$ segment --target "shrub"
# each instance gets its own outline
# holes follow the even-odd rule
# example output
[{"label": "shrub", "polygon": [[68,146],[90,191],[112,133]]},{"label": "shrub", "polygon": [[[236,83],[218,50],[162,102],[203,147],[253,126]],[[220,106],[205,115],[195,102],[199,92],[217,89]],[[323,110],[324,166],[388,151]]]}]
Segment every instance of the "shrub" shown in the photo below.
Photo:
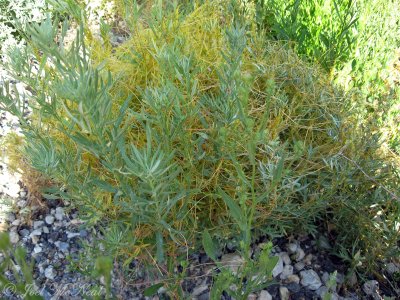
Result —
[{"label": "shrub", "polygon": [[[375,129],[359,126],[351,114],[350,98],[331,84],[328,74],[317,66],[304,62],[285,43],[270,41],[257,32],[254,20],[246,21],[237,6],[225,1],[207,1],[202,5],[193,4],[183,7],[154,5],[130,27],[130,38],[115,48],[109,43],[110,29],[102,24],[102,40],[89,33],[82,8],[73,1],[60,2],[57,8],[73,17],[78,24],[75,41],[70,48],[64,47],[63,41],[68,28],[66,20],[59,29],[57,21],[46,20],[39,25],[29,26],[24,33],[29,48],[12,51],[8,68],[13,75],[33,89],[28,103],[34,112],[30,121],[24,119],[20,98],[3,89],[1,106],[20,118],[25,133],[26,145],[23,152],[32,167],[52,180],[57,185],[50,191],[57,197],[73,200],[85,220],[104,226],[104,242],[110,255],[124,258],[126,264],[135,258],[150,258],[162,265],[168,257],[175,257],[198,247],[203,230],[207,228],[213,237],[221,242],[227,237],[238,235],[244,250],[260,233],[272,236],[299,231],[315,233],[320,220],[329,220],[329,227],[346,250],[355,240],[362,253],[374,257],[385,255],[395,247],[399,207],[398,197],[390,191],[399,183],[389,154],[385,153],[373,134]],[[380,214],[380,229],[369,221]],[[391,237],[382,241],[381,230],[387,230]]]},{"label": "shrub", "polygon": [[347,61],[355,49],[355,43],[357,32],[356,28],[358,17],[358,12],[355,1],[349,0],[344,1],[328,0],[293,0],[289,1],[275,0],[255,0],[256,6],[257,19],[259,24],[267,29],[270,36],[279,40],[291,41],[295,43],[294,47],[300,55],[312,61],[319,62],[327,71]]}]

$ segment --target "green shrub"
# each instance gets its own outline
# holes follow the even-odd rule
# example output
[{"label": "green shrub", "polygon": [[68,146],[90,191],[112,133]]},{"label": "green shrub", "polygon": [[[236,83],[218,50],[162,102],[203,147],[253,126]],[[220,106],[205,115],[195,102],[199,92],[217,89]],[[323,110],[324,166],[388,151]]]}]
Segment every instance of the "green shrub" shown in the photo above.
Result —
[{"label": "green shrub", "polygon": [[[102,40],[89,32],[82,8],[73,1],[60,2],[56,7],[74,18],[78,25],[75,42],[69,48],[64,46],[63,40],[69,27],[66,20],[59,29],[57,21],[46,20],[39,25],[29,26],[24,33],[28,48],[11,52],[10,63],[6,66],[15,77],[32,88],[29,102],[34,114],[29,122],[24,119],[22,99],[5,88],[2,92],[1,106],[20,118],[26,139],[26,146],[23,153],[32,167],[48,177],[56,186],[49,191],[56,197],[73,200],[85,220],[104,226],[106,254],[123,258],[127,264],[134,258],[146,258],[161,265],[168,259],[198,248],[205,227],[214,239],[222,243],[225,237],[239,236],[242,250],[249,249],[251,241],[261,233],[272,236],[299,231],[315,233],[320,220],[329,220],[329,227],[346,250],[357,240],[357,247],[365,256],[378,257],[388,254],[396,245],[396,227],[399,221],[399,201],[391,190],[398,186],[398,176],[393,170],[394,163],[372,134],[377,128],[360,126],[351,114],[351,99],[332,85],[328,74],[317,66],[302,61],[285,43],[271,41],[257,31],[254,20],[245,20],[236,6],[225,1],[207,1],[202,5],[191,4],[185,7],[155,4],[131,26],[129,39],[115,48],[109,42],[109,27],[102,25]],[[374,224],[370,220],[380,215],[381,220]]]},{"label": "green shrub", "polygon": [[356,35],[356,28],[358,16],[355,1],[351,0],[342,1],[332,0],[292,0],[288,1],[278,0],[255,0],[258,23],[266,28],[271,36],[279,40],[291,41],[295,43],[294,47],[298,53],[306,58],[320,63],[325,69],[329,70],[337,65],[347,61],[353,52]]}]

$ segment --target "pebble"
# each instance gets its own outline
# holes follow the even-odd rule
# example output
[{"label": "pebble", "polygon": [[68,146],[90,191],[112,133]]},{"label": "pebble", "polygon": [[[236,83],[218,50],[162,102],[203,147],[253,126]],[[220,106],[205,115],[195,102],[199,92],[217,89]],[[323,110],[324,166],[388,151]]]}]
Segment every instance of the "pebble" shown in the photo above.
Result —
[{"label": "pebble", "polygon": [[9,232],[10,242],[13,244],[19,243],[18,242],[20,238],[17,232],[13,231],[11,232]]},{"label": "pebble", "polygon": [[285,281],[287,283],[294,283],[298,284],[300,283],[300,279],[298,275],[293,274],[288,276],[287,277]]},{"label": "pebble", "polygon": [[379,285],[377,281],[375,280],[369,280],[363,284],[362,288],[366,295],[370,295],[371,296],[377,293],[378,289],[379,289]]},{"label": "pebble", "polygon": [[273,277],[278,277],[283,271],[283,261],[281,257],[280,258],[280,255],[277,263],[272,272]]},{"label": "pebble", "polygon": [[34,221],[33,226],[34,229],[38,229],[44,225],[44,222],[42,221]]},{"label": "pebble", "polygon": [[40,237],[36,235],[32,235],[34,236],[31,236],[31,240],[33,244],[37,244],[39,241]]},{"label": "pebble", "polygon": [[17,202],[17,206],[21,208],[25,207],[27,205],[27,201],[25,200],[21,200]]},{"label": "pebble", "polygon": [[42,230],[40,229],[36,229],[34,230],[30,233],[31,238],[33,236],[40,236],[42,234]]},{"label": "pebble", "polygon": [[294,243],[290,243],[287,245],[287,249],[290,254],[292,254],[296,253],[298,246],[298,245]]},{"label": "pebble", "polygon": [[301,261],[305,256],[305,253],[303,249],[299,247],[298,248],[296,251],[296,255],[295,257],[297,262]]},{"label": "pebble", "polygon": [[54,222],[54,216],[51,215],[47,215],[45,218],[45,222],[49,225],[53,224]]},{"label": "pebble", "polygon": [[5,220],[11,223],[14,221],[15,221],[16,218],[14,213],[10,212],[6,214]]},{"label": "pebble", "polygon": [[289,265],[285,265],[281,274],[280,273],[280,278],[283,280],[289,278],[287,277],[293,274],[293,266]]},{"label": "pebble", "polygon": [[300,272],[301,282],[301,284],[311,290],[316,290],[321,287],[322,283],[317,273],[313,270],[306,270]]},{"label": "pebble", "polygon": [[36,245],[33,250],[34,253],[36,254],[41,253],[43,249],[38,245]]},{"label": "pebble", "polygon": [[285,287],[281,286],[279,289],[280,299],[283,300],[289,300],[290,295],[289,290]]},{"label": "pebble", "polygon": [[236,274],[240,266],[241,267],[243,265],[244,261],[242,257],[240,255],[232,253],[227,253],[229,254],[224,254],[221,258],[221,264],[225,266],[225,267],[229,267],[234,274]]},{"label": "pebble", "polygon": [[13,226],[19,226],[21,224],[21,220],[19,219],[17,219],[15,220],[11,223]]},{"label": "pebble", "polygon": [[52,265],[48,266],[44,271],[44,274],[47,279],[54,280],[55,276],[56,276],[56,272],[54,270],[53,266]]},{"label": "pebble", "polygon": [[64,252],[68,251],[69,245],[70,244],[63,242],[57,241],[54,244],[62,251]]},{"label": "pebble", "polygon": [[67,237],[68,239],[72,239],[72,238],[80,236],[80,233],[68,232],[67,233]]},{"label": "pebble", "polygon": [[387,272],[391,275],[395,273],[396,273],[400,272],[400,271],[399,267],[394,264],[394,263],[391,262],[387,264],[386,267]]},{"label": "pebble", "polygon": [[282,252],[278,255],[282,258],[284,264],[286,265],[290,265],[291,264],[291,260],[289,256],[286,252]]},{"label": "pebble", "polygon": [[30,233],[28,229],[23,229],[19,231],[20,235],[23,237],[28,236]]},{"label": "pebble", "polygon": [[48,234],[49,232],[49,231],[48,227],[45,226],[43,227],[42,228],[43,233]]},{"label": "pebble", "polygon": [[298,271],[300,271],[304,269],[305,265],[305,263],[303,262],[297,262],[294,266],[294,268]]},{"label": "pebble", "polygon": [[63,214],[57,213],[56,212],[55,217],[58,221],[62,221],[63,219]]},{"label": "pebble", "polygon": [[273,299],[271,294],[267,291],[266,290],[262,290],[260,293],[258,300],[271,300]]},{"label": "pebble", "polygon": [[308,254],[304,259],[303,262],[307,265],[311,265],[313,257],[313,256],[312,254]]}]

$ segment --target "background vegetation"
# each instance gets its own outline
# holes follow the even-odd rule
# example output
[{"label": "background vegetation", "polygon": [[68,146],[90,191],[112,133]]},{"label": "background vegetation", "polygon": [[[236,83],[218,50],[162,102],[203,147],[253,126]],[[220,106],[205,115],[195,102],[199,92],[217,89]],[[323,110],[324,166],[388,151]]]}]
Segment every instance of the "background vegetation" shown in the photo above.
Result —
[{"label": "background vegetation", "polygon": [[313,234],[320,232],[333,241],[332,253],[346,260],[357,271],[370,272],[375,270],[381,260],[398,254],[399,218],[397,135],[398,85],[387,67],[394,58],[399,36],[390,32],[396,23],[396,2],[368,1],[288,1],[270,0],[241,3],[222,1],[152,2],[147,4],[116,2],[116,12],[123,21],[123,44],[113,44],[114,25],[101,22],[98,35],[92,30],[80,3],[70,0],[52,2],[54,17],[19,28],[27,47],[14,48],[5,66],[14,77],[31,88],[29,105],[33,112],[29,121],[25,120],[23,100],[5,85],[1,95],[1,107],[19,117],[24,130],[24,139],[17,150],[30,166],[53,183],[47,196],[72,200],[88,223],[102,226],[107,254],[128,264],[134,259],[157,264],[160,274],[169,276],[168,260],[181,261],[203,245],[210,256],[219,257],[211,249],[224,247],[228,238],[239,236],[238,249],[250,264],[249,250],[251,243],[261,235],[272,237],[301,232]]}]

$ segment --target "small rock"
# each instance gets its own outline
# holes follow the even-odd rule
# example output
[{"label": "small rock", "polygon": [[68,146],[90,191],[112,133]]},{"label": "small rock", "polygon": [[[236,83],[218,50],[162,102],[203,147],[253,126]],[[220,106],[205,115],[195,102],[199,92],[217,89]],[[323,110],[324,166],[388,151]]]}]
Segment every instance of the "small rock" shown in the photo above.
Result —
[{"label": "small rock", "polygon": [[194,289],[191,296],[196,297],[200,295],[206,291],[208,290],[208,286],[206,285],[202,285],[200,286],[199,286],[195,288]]},{"label": "small rock", "polygon": [[375,280],[372,280],[365,282],[362,287],[363,290],[366,295],[370,295],[371,296],[377,293],[377,292],[379,288],[379,283]]},{"label": "small rock", "polygon": [[6,215],[5,219],[7,219],[5,220],[11,223],[14,221],[15,221],[16,218],[14,213],[10,212],[9,211]]},{"label": "small rock", "polygon": [[42,221],[34,221],[33,225],[34,229],[38,229],[44,225],[44,222]]},{"label": "small rock", "polygon": [[13,231],[9,233],[10,241],[13,244],[19,243],[18,242],[20,238],[17,232]]},{"label": "small rock", "polygon": [[17,219],[13,221],[12,224],[14,226],[19,226],[21,224],[21,220],[19,219]]},{"label": "small rock", "polygon": [[45,222],[49,225],[53,224],[54,222],[54,216],[51,215],[47,215],[45,218]]},{"label": "small rock", "polygon": [[297,262],[294,266],[294,267],[297,271],[301,271],[303,268],[304,270],[305,264],[304,262]]},{"label": "small rock", "polygon": [[263,289],[260,293],[258,300],[272,300],[272,296],[271,295],[268,291],[264,290]]},{"label": "small rock", "polygon": [[301,284],[311,290],[317,290],[322,284],[320,279],[317,273],[313,270],[306,270],[300,272],[301,280]]},{"label": "small rock", "polygon": [[57,207],[55,213],[55,217],[58,221],[62,221],[64,215],[64,211],[63,208],[59,207]]},{"label": "small rock", "polygon": [[399,267],[394,264],[394,263],[391,262],[386,265],[386,271],[391,275],[395,273],[396,273],[400,272],[400,271]]},{"label": "small rock", "polygon": [[33,250],[34,253],[36,254],[41,253],[43,249],[38,245],[36,245]]},{"label": "small rock", "polygon": [[281,274],[280,273],[280,277],[283,281],[285,279],[289,276],[293,274],[293,266],[289,265],[285,265]]},{"label": "small rock", "polygon": [[253,293],[252,293],[248,295],[247,300],[257,300],[257,295]]},{"label": "small rock", "polygon": [[300,262],[298,261],[300,261],[305,257],[305,253],[303,249],[299,247],[298,248],[296,252],[296,257],[295,255],[296,261]]},{"label": "small rock", "polygon": [[67,238],[70,239],[74,238],[75,237],[80,236],[80,233],[68,232],[67,233]]},{"label": "small rock", "polygon": [[28,229],[23,229],[19,231],[20,235],[23,237],[28,236],[30,233]]},{"label": "small rock", "polygon": [[55,280],[54,279],[56,275],[56,271],[55,273],[53,266],[51,265],[47,267],[44,271],[44,273],[45,277],[51,280]]},{"label": "small rock", "polygon": [[49,232],[49,231],[48,227],[44,226],[42,228],[43,233],[48,234]]},{"label": "small rock", "polygon": [[27,205],[27,201],[25,200],[21,200],[17,202],[17,206],[21,208],[23,208]]},{"label": "small rock", "polygon": [[286,281],[285,279],[285,283],[294,283],[298,284],[300,283],[300,279],[299,276],[298,276],[294,274],[287,276]]},{"label": "small rock", "polygon": [[292,254],[296,253],[298,246],[298,245],[294,243],[290,243],[287,245],[287,249],[290,254]]},{"label": "small rock", "polygon": [[221,261],[222,265],[223,265],[230,268],[235,275],[240,267],[242,266],[244,262],[243,258],[239,255],[232,253],[228,253],[230,254],[225,254],[221,257]]},{"label": "small rock", "polygon": [[32,237],[31,235],[31,240],[33,244],[37,244],[39,242],[40,236],[34,235]]},{"label": "small rock", "polygon": [[279,292],[281,300],[289,300],[290,295],[289,291],[286,287],[282,287],[282,285],[279,289]]},{"label": "small rock", "polygon": [[30,233],[31,238],[33,236],[40,236],[42,234],[42,230],[40,229],[36,229],[34,230]]},{"label": "small rock", "polygon": [[69,245],[70,244],[63,242],[57,241],[54,244],[62,251],[64,252],[68,251]]},{"label": "small rock", "polygon": [[286,265],[290,265],[291,264],[291,260],[289,256],[286,252],[282,252],[278,255],[282,258],[284,264]]},{"label": "small rock", "polygon": [[308,254],[304,259],[303,262],[307,265],[311,265],[313,257],[313,256],[312,254]]},{"label": "small rock", "polygon": [[281,257],[280,258],[280,255],[277,263],[272,272],[273,277],[278,277],[283,271],[283,261]]},{"label": "small rock", "polygon": [[20,195],[21,198],[25,198],[27,195],[26,191],[20,191],[19,195]]}]

